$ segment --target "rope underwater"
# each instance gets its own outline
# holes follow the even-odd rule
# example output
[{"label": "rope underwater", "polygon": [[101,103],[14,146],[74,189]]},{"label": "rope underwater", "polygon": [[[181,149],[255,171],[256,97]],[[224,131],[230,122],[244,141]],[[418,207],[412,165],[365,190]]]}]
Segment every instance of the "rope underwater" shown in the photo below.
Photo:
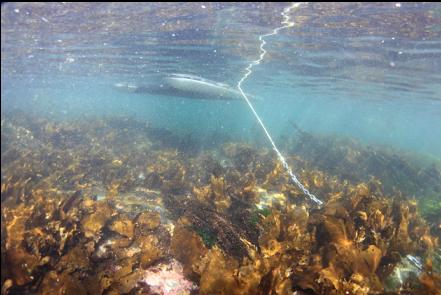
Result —
[{"label": "rope underwater", "polygon": [[282,26],[276,28],[270,33],[259,36],[260,46],[260,51],[261,53],[258,59],[253,61],[249,64],[245,70],[246,72],[240,80],[237,85],[237,87],[246,102],[262,128],[271,144],[273,149],[276,153],[279,160],[287,172],[291,179],[303,192],[306,195],[320,207],[324,202],[317,198],[314,194],[310,193],[298,179],[292,171],[285,159],[277,147],[271,136],[267,130],[261,119],[255,110],[249,99],[242,89],[242,83],[253,73],[252,68],[257,65],[258,65],[263,61],[264,57],[267,52],[264,48],[265,43],[267,42],[263,39],[266,37],[277,35],[280,30],[294,26],[294,22],[291,22],[288,13],[293,9],[299,7],[300,3],[294,3],[294,4],[284,9],[281,14],[283,17]]}]

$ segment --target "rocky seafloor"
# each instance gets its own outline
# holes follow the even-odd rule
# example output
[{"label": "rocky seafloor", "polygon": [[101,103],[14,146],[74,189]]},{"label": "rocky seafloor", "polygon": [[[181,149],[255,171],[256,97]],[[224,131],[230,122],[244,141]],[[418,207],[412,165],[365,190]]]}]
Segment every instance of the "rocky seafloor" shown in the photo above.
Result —
[{"label": "rocky seafloor", "polygon": [[441,173],[439,161],[420,166],[398,153],[327,138],[316,137],[295,127],[292,136],[282,142],[287,160],[305,187],[323,200],[325,205],[317,207],[290,180],[272,150],[236,142],[228,142],[208,148],[190,149],[200,145],[187,137],[179,137],[168,131],[128,118],[87,119],[73,122],[57,122],[35,116],[19,114],[1,114],[1,294],[441,294],[441,268]]}]

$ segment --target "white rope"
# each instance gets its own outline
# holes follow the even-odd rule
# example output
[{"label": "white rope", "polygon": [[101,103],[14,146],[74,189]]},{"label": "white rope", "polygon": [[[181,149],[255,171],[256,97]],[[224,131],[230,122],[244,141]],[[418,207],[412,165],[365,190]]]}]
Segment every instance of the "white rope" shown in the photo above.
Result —
[{"label": "white rope", "polygon": [[294,26],[294,22],[290,21],[290,18],[288,14],[291,10],[297,8],[301,3],[294,3],[294,4],[284,9],[281,14],[283,17],[282,26],[276,28],[270,33],[259,36],[260,45],[260,49],[261,53],[259,58],[249,64],[245,70],[246,72],[240,80],[237,85],[237,87],[253,113],[266,135],[284,168],[285,168],[288,174],[293,181],[303,192],[306,195],[313,201],[320,206],[324,203],[314,195],[307,190],[297,178],[294,174],[283,156],[275,144],[271,136],[264,125],[261,119],[255,110],[249,99],[242,89],[242,84],[252,73],[252,68],[255,66],[260,64],[264,57],[267,52],[264,48],[265,43],[267,42],[263,39],[266,37],[277,35],[280,30]]}]

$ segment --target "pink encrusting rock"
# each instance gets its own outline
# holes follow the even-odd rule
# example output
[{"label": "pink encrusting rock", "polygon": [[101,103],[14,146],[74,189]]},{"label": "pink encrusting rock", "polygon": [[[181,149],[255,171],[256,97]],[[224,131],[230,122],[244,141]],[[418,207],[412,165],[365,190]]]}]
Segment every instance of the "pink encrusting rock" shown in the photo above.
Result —
[{"label": "pink encrusting rock", "polygon": [[197,287],[197,286],[190,281],[185,278],[183,274],[183,269],[181,264],[177,260],[172,259],[169,263],[165,264],[160,264],[148,269],[144,275],[143,282],[147,284],[152,292],[164,295],[183,295],[188,294]]}]

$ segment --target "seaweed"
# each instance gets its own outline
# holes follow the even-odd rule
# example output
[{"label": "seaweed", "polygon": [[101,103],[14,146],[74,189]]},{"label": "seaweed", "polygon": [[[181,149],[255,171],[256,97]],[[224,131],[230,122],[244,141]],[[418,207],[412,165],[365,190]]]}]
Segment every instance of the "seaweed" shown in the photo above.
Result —
[{"label": "seaweed", "polygon": [[217,236],[209,230],[201,228],[193,228],[193,229],[202,239],[204,243],[204,244],[207,248],[211,248],[212,246],[216,244],[217,238]]},{"label": "seaweed", "polygon": [[[392,292],[439,294],[441,280],[440,275],[439,168],[435,165],[421,167],[399,154],[328,138],[319,138],[296,128],[295,141],[286,157],[307,188],[317,193],[326,202],[322,208],[314,208],[299,189],[290,182],[284,170],[270,150],[255,148],[248,144],[232,142],[210,151],[192,147],[192,140],[129,118],[90,119],[79,122],[54,122],[43,118],[8,114],[2,121],[1,250],[1,281],[3,294],[50,294],[55,292],[78,294],[128,294],[163,292],[171,280],[187,294],[289,294],[293,292],[311,294],[366,294]],[[181,143],[188,145],[188,151],[182,148]]]}]

